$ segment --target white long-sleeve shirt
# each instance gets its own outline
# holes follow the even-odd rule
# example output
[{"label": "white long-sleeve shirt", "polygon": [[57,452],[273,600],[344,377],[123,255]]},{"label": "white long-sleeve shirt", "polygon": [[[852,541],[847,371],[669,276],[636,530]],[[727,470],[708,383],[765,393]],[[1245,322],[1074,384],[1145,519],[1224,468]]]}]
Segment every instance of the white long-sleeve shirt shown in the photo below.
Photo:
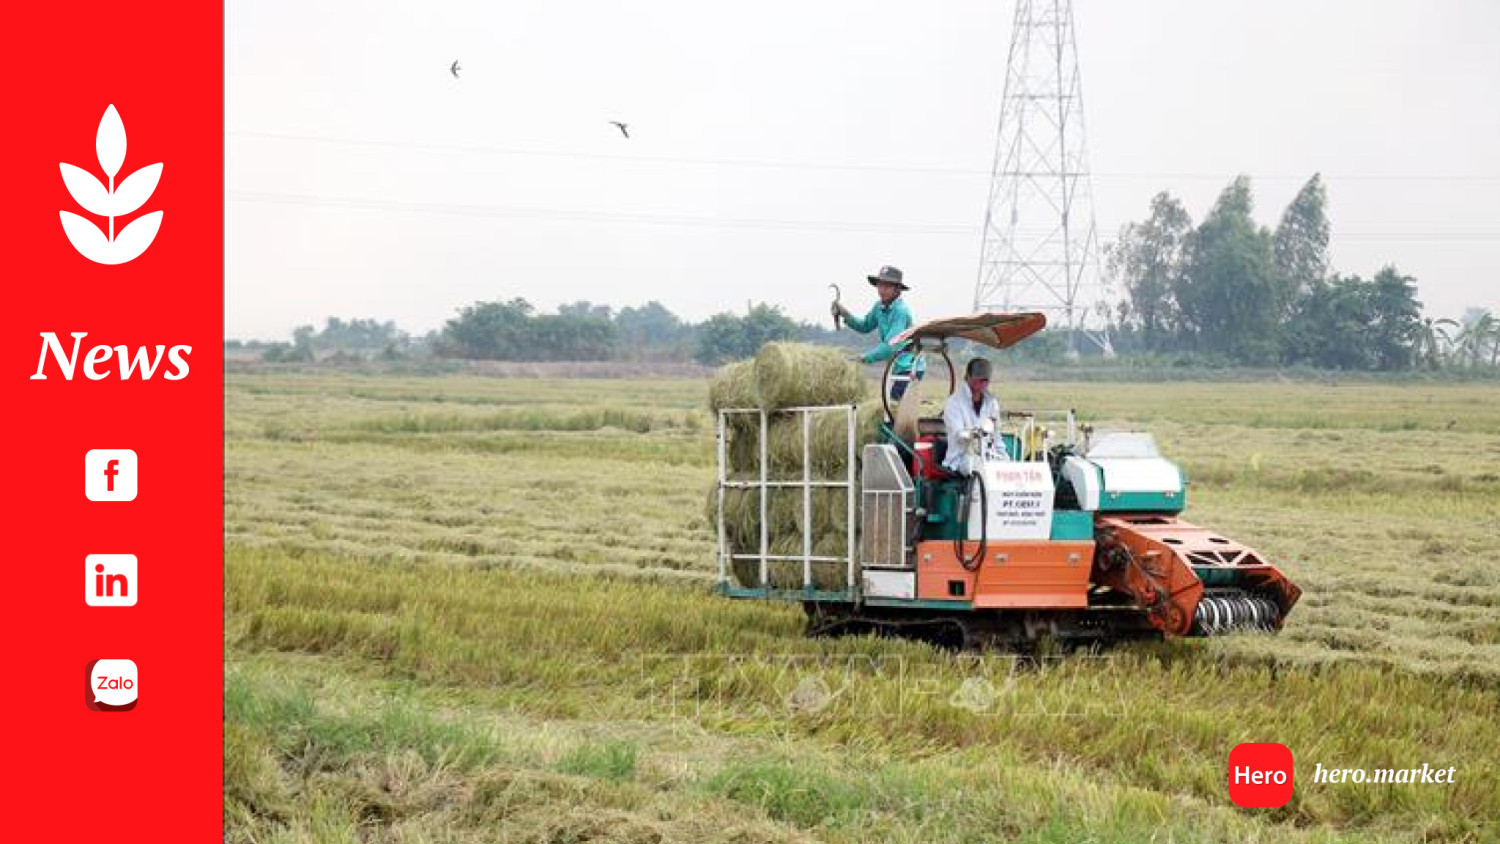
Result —
[{"label": "white long-sleeve shirt", "polygon": [[983,395],[983,400],[978,413],[974,408],[974,397],[966,380],[960,380],[955,390],[946,401],[943,414],[947,444],[947,451],[943,464],[944,468],[953,473],[967,474],[966,452],[958,436],[963,432],[980,427],[983,420],[987,418],[992,420],[998,437],[1000,418],[1000,406],[996,397],[986,391]]}]

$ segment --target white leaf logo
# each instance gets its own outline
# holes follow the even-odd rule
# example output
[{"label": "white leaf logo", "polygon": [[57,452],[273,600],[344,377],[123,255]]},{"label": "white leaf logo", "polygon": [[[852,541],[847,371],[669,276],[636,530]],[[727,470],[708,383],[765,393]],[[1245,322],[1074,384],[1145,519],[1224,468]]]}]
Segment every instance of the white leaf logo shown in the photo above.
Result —
[{"label": "white leaf logo", "polygon": [[127,141],[123,124],[115,108],[111,103],[101,119],[96,135],[96,151],[99,163],[106,175],[112,180],[123,163],[126,151]]},{"label": "white leaf logo", "polygon": [[141,255],[151,244],[160,228],[163,212],[157,211],[143,215],[126,226],[117,236],[115,232],[115,217],[133,214],[149,199],[161,178],[163,163],[152,164],[131,174],[116,188],[114,178],[123,164],[127,147],[127,139],[122,120],[114,106],[110,105],[101,119],[96,135],[96,152],[99,164],[108,181],[107,185],[84,169],[65,163],[59,165],[64,184],[75,201],[88,213],[109,218],[107,234],[94,223],[77,214],[60,210],[61,223],[70,242],[86,258],[97,263],[112,265],[125,263]]}]

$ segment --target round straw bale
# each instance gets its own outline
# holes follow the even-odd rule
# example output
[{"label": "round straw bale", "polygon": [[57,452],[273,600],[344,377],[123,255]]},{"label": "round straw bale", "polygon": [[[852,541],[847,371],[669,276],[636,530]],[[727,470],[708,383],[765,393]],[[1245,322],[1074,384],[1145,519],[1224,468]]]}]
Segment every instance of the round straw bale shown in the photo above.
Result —
[{"label": "round straw bale", "polygon": [[[758,552],[760,545],[760,492],[752,489],[726,489],[725,494],[725,536],[736,552]],[[784,535],[799,535],[798,520],[800,512],[800,497],[794,497],[793,492],[782,489],[768,489],[766,502],[768,540],[773,540]]]},{"label": "round straw bale", "polygon": [[758,415],[733,414],[726,421],[726,471],[731,478],[740,480],[759,478],[759,444],[760,436]]},{"label": "round straw bale", "polygon": [[[822,590],[844,589],[847,581],[847,564],[839,547],[843,544],[842,538],[826,536],[813,543],[812,556],[841,557],[835,561],[814,561],[810,563],[813,587]],[[803,587],[803,564],[801,560],[779,560],[768,562],[767,567],[771,586],[784,589],[799,589]],[[777,556],[800,556],[804,550],[800,536],[787,536],[780,539],[770,547],[771,554]]]},{"label": "round straw bale", "polygon": [[753,360],[748,359],[725,365],[719,369],[710,383],[709,392],[709,409],[716,412],[722,409],[746,409],[759,407],[755,372]]},{"label": "round straw bale", "polygon": [[[815,489],[812,507],[814,544],[812,552],[814,556],[838,557],[838,562],[813,562],[814,584],[819,589],[842,588],[847,565],[846,506],[843,490]],[[729,553],[741,557],[731,560],[730,568],[738,585],[748,588],[760,586],[759,567],[760,532],[759,527],[760,500],[758,490],[730,489],[725,492],[725,523],[726,543]],[[767,508],[768,523],[767,552],[773,556],[800,556],[803,552],[802,526],[804,518],[801,490],[773,489],[768,491]],[[772,586],[778,588],[801,588],[801,561],[768,561]],[[717,501],[716,495],[709,501],[708,512],[712,514]]]},{"label": "round straw bale", "polygon": [[775,342],[764,344],[753,361],[754,378],[761,409],[772,410],[797,406],[813,406],[851,404],[859,401],[866,392],[866,381],[859,367],[845,357],[845,353],[835,349],[805,344]]},{"label": "round straw bale", "polygon": [[[843,480],[848,459],[848,429],[846,416],[840,412],[821,412],[813,415],[811,423],[811,446],[809,450],[810,476],[812,480]],[[782,480],[803,478],[803,421],[799,413],[780,413],[768,424],[768,477]],[[878,407],[861,405],[856,414],[854,450],[856,469],[863,445],[877,441],[882,415]],[[751,460],[759,460],[756,453]]]}]

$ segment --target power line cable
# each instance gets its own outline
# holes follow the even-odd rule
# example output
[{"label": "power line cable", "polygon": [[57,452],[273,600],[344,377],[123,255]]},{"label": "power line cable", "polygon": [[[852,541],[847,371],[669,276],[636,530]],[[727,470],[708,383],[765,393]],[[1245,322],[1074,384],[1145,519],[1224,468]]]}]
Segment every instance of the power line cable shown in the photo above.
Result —
[{"label": "power line cable", "polygon": [[[367,198],[234,190],[227,195],[231,201],[402,212],[562,222],[629,223],[776,230],[927,235],[974,236],[978,234],[979,225],[882,223],[874,221],[806,220],[779,218],[750,218],[581,209],[544,208],[436,202],[415,202]],[[1500,232],[1469,231],[1439,232],[1410,230],[1370,231],[1341,231],[1334,229],[1334,240],[1393,240],[1447,242],[1500,241]]]},{"label": "power line cable", "polygon": [[[651,164],[671,164],[741,168],[905,173],[964,176],[990,176],[989,169],[919,165],[848,163],[783,160],[711,158],[679,156],[629,155],[477,145],[337,137],[245,130],[227,132],[229,137],[438,152],[606,161]],[[1346,181],[1425,181],[1448,182],[1500,181],[1500,174],[1352,174],[1324,173],[1324,179]],[[1093,171],[1091,177],[1127,180],[1185,180],[1230,181],[1241,173],[1227,171],[1222,173]],[[1266,181],[1305,181],[1311,174],[1250,174],[1251,179]]]},{"label": "power line cable", "polygon": [[498,206],[494,205],[426,202],[410,202],[362,198],[245,191],[230,191],[229,198],[235,201],[350,208],[364,210],[385,210],[465,216],[514,218],[532,220],[568,222],[637,223],[672,225],[851,232],[914,234],[976,235],[978,225],[911,224],[887,224],[866,221],[806,220],[759,218],[739,218],[572,209]]}]

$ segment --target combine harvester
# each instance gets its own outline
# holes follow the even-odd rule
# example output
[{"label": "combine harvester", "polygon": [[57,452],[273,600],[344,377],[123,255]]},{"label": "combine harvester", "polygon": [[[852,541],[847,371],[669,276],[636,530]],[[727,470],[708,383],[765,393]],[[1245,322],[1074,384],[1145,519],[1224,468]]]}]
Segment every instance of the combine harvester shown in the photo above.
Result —
[{"label": "combine harvester", "polygon": [[[855,405],[801,407],[772,411],[749,408],[722,409],[718,415],[718,591],[732,598],[801,602],[813,633],[871,632],[919,637],[955,647],[1027,648],[1044,639],[1084,643],[1159,636],[1206,636],[1242,630],[1278,631],[1302,592],[1275,567],[1247,546],[1181,519],[1188,484],[1179,467],[1161,456],[1150,433],[1097,431],[1077,423],[1073,410],[1007,412],[1000,428],[960,446],[947,442],[941,418],[919,417],[915,385],[894,412],[886,400],[877,442],[857,446]],[[768,474],[764,442],[771,420],[801,419],[804,432],[827,413],[848,418],[847,474],[835,479],[815,479],[805,444],[801,479],[775,479]],[[956,383],[947,343],[960,338],[997,349],[1013,346],[1046,326],[1042,313],[988,314],[930,322],[901,335],[902,348],[947,363],[950,395]],[[735,548],[726,538],[724,499],[730,490],[759,499],[761,526],[771,494],[801,493],[801,553],[775,553],[762,526],[759,548]],[[814,554],[812,501],[832,490],[847,493],[846,556],[839,558]],[[761,440],[759,477],[735,479],[725,466],[730,436],[753,427],[757,414]],[[947,448],[972,448],[978,469],[969,481],[941,469]],[[772,567],[794,572],[800,563],[800,586],[770,577]],[[887,364],[880,395],[887,396],[892,371]],[[758,569],[758,578],[732,576]]]}]

